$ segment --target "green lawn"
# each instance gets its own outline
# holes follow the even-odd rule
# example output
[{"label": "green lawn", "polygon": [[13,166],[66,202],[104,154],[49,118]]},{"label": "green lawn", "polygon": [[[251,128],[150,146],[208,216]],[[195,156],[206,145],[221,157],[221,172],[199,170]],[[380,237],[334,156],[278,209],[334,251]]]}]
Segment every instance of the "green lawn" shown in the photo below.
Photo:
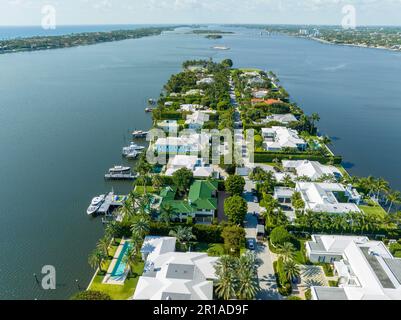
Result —
[{"label": "green lawn", "polygon": [[239,68],[241,69],[237,69],[243,72],[252,72],[257,71],[255,72],[259,72],[263,71],[261,69],[251,68]]},{"label": "green lawn", "polygon": [[384,218],[387,214],[383,208],[379,205],[375,203],[372,202],[368,205],[360,205],[359,207],[365,214],[370,215],[374,215],[380,218]]},{"label": "green lawn", "polygon": [[209,256],[219,256],[224,255],[224,244],[220,243],[213,243],[197,242],[192,246],[192,250],[190,251],[199,252],[204,252],[208,253]]},{"label": "green lawn", "polygon": [[128,277],[124,284],[125,285],[120,285],[102,284],[104,276],[98,274],[94,279],[89,289],[89,290],[100,291],[105,293],[109,295],[114,300],[126,300],[134,294],[135,290],[139,277],[143,274],[144,262],[140,262],[135,265],[132,275]]},{"label": "green lawn", "polygon": [[[144,186],[141,186],[137,185],[134,190],[134,192],[138,193],[139,194],[144,194],[144,190],[145,190]],[[154,193],[155,191],[155,189],[151,186],[146,186],[146,192],[149,193]]]}]

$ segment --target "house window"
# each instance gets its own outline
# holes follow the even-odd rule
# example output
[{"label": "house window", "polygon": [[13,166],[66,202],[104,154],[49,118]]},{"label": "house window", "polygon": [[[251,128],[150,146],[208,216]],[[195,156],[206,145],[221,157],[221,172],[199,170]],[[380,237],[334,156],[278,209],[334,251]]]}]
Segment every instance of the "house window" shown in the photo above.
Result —
[{"label": "house window", "polygon": [[321,257],[323,256],[319,256],[318,260],[320,263],[324,263],[325,261],[325,256]]}]

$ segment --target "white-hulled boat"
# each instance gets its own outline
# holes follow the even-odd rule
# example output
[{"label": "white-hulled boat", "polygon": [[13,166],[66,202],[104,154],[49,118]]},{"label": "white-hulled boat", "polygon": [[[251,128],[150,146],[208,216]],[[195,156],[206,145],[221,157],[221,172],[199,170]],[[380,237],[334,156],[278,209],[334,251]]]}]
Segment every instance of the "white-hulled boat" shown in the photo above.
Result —
[{"label": "white-hulled boat", "polygon": [[124,147],[122,151],[123,156],[126,156],[134,151],[142,150],[146,147],[138,145],[133,142],[131,142],[131,143],[128,147]]},{"label": "white-hulled boat", "polygon": [[140,153],[140,152],[133,150],[132,152],[128,153],[125,157],[128,159],[136,159]]},{"label": "white-hulled boat", "polygon": [[131,168],[130,167],[118,166],[114,166],[114,167],[109,169],[109,173],[112,174],[118,174],[129,173],[131,172]]},{"label": "white-hulled boat", "polygon": [[131,171],[131,167],[115,166],[114,167],[109,169],[109,173],[107,174],[105,174],[105,179],[114,180],[134,180],[137,176],[138,175],[134,175]]},{"label": "white-hulled boat", "polygon": [[132,132],[133,137],[136,138],[145,138],[148,133],[148,131],[136,130]]},{"label": "white-hulled boat", "polygon": [[106,195],[101,195],[97,197],[95,197],[93,198],[90,205],[87,210],[87,214],[90,215],[95,214],[100,207],[103,203],[105,201]]}]

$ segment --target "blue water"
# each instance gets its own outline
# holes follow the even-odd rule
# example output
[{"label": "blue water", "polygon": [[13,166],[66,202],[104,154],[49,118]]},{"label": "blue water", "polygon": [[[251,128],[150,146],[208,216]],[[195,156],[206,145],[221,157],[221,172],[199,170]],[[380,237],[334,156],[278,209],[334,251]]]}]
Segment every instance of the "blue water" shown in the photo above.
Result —
[{"label": "blue water", "polygon": [[[160,36],[65,49],[0,55],[0,203],[0,299],[65,299],[77,291],[76,278],[83,287],[88,284],[94,272],[87,263],[88,256],[104,232],[100,219],[87,218],[86,209],[93,196],[110,192],[112,186],[117,194],[126,194],[132,188],[130,183],[105,182],[103,176],[107,169],[117,164],[127,164],[121,157],[121,148],[129,143],[131,129],[148,129],[152,122],[151,116],[143,111],[148,99],[158,97],[163,86],[172,73],[180,72],[182,62],[189,59],[233,59],[236,67],[255,67],[275,72],[294,100],[308,113],[317,112],[321,115],[320,131],[332,137],[334,152],[344,156],[344,163],[352,174],[381,176],[390,181],[394,188],[401,189],[401,125],[401,54],[390,51],[329,45],[307,40],[283,36],[261,37],[259,31],[239,29],[235,35],[228,35],[219,40],[208,40],[203,37],[184,33],[166,33]],[[54,265],[57,271],[57,290],[46,291],[36,284],[33,273],[39,274],[43,265]],[[210,48],[216,45],[228,45],[232,50],[217,51]]]},{"label": "blue water", "polygon": [[112,277],[116,277],[116,278],[120,277],[124,274],[126,266],[127,265],[123,260],[126,255],[127,251],[131,248],[131,243],[129,242],[125,242],[119,255],[116,263],[111,274]]}]

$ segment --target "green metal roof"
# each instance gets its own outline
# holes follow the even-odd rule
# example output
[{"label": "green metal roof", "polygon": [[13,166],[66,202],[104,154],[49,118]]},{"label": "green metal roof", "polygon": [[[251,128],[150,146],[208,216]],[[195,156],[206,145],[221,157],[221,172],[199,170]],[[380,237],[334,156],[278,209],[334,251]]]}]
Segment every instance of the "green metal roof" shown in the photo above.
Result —
[{"label": "green metal roof", "polygon": [[194,206],[198,209],[203,210],[201,209],[208,210],[217,210],[217,199],[213,197],[213,192],[217,191],[218,187],[218,181],[200,180],[196,180],[191,186],[189,193],[189,200],[192,206]]},{"label": "green metal roof", "polygon": [[216,210],[218,206],[217,205],[217,198],[213,198],[213,192],[218,190],[218,181],[197,180],[191,185],[189,193],[188,201],[184,200],[175,200],[175,196],[177,191],[177,187],[172,187],[170,186],[163,189],[160,193],[160,197],[162,197],[161,206],[169,205],[173,207],[177,213],[191,213],[198,210]]}]

